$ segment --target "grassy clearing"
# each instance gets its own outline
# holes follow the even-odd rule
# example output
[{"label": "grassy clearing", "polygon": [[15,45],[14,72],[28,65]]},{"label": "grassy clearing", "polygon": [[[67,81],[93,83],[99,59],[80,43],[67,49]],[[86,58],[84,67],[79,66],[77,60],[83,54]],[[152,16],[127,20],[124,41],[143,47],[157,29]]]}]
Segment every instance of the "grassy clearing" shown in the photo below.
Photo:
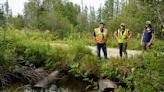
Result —
[{"label": "grassy clearing", "polygon": [[[97,83],[93,78],[89,76],[93,75],[99,78],[108,78],[119,83],[120,87],[118,87],[116,92],[122,92],[125,90],[131,92],[133,89],[137,92],[147,92],[156,91],[158,92],[163,91],[163,86],[162,82],[164,81],[163,74],[163,69],[164,59],[163,54],[159,54],[164,50],[162,42],[156,39],[153,49],[145,52],[140,56],[133,58],[111,58],[107,60],[98,61],[96,56],[94,56],[88,48],[84,48],[87,43],[84,44],[83,42],[75,40],[68,42],[69,48],[57,46],[50,46],[49,43],[52,42],[51,38],[51,34],[45,33],[41,33],[37,31],[30,32],[28,31],[23,32],[16,30],[11,30],[7,31],[0,31],[0,41],[1,47],[0,45],[1,50],[0,55],[1,61],[0,59],[1,66],[0,64],[1,70],[0,74],[4,75],[9,76],[8,73],[12,74],[17,73],[24,65],[28,67],[29,71],[36,68],[41,66],[47,69],[62,68],[68,68],[70,73],[77,77],[82,77],[84,81],[88,81],[91,85],[86,88],[92,88],[97,89]],[[2,78],[4,76],[0,76],[0,80],[7,80]],[[25,64],[23,65],[19,62],[24,62]],[[127,84],[122,86],[121,83]],[[133,48],[139,48],[137,46]],[[21,74],[24,72],[19,72]],[[115,44],[117,43],[112,43]],[[6,77],[9,78],[11,77]]]},{"label": "grassy clearing", "polygon": [[[55,43],[70,44],[72,44],[80,42],[84,45],[95,46],[96,44],[92,37],[92,35],[90,35],[87,37],[72,38],[68,39],[70,38],[62,40],[59,39],[57,40],[52,41]],[[140,44],[141,38],[142,37],[138,37],[134,36],[129,40],[128,45],[128,49],[131,50],[140,50],[142,49]],[[107,43],[108,48],[118,48],[118,43],[117,41],[112,34],[109,36],[109,39]],[[153,49],[154,49],[159,46],[163,46],[163,44],[161,40],[159,39],[155,39],[153,42],[153,46],[152,44]]]}]

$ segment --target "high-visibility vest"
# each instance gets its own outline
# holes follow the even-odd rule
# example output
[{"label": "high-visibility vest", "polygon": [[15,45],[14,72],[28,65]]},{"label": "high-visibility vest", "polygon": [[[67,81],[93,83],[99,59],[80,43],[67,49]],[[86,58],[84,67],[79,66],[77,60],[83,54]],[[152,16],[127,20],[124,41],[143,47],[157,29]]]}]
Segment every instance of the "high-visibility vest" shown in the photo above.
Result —
[{"label": "high-visibility vest", "polygon": [[122,32],[119,28],[118,32],[118,36],[119,38],[118,43],[126,43],[127,41],[128,34],[129,30],[128,29],[124,29],[126,30],[122,33]]},{"label": "high-visibility vest", "polygon": [[95,39],[97,43],[106,43],[108,39],[108,31],[105,27],[103,30],[103,31],[102,33],[100,28],[96,28],[95,31],[95,35],[96,35]]}]

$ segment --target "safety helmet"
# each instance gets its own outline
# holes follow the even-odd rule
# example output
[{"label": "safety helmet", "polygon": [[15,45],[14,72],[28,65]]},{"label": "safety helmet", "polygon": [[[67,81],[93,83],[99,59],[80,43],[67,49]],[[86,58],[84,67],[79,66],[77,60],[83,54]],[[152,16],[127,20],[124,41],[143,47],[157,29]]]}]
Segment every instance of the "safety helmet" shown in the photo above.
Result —
[{"label": "safety helmet", "polygon": [[151,21],[146,21],[145,24],[151,24]]},{"label": "safety helmet", "polygon": [[120,26],[124,26],[125,27],[126,26],[125,23],[121,23]]}]

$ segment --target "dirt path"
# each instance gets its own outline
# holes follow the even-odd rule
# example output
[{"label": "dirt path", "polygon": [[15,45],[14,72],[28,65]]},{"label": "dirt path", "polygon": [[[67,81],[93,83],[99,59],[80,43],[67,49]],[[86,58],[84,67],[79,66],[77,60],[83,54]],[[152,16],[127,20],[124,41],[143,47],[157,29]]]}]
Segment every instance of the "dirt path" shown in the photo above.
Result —
[{"label": "dirt path", "polygon": [[[107,48],[108,57],[119,57],[119,49],[117,48]],[[128,56],[129,57],[134,57],[141,54],[142,52],[138,50],[127,50]],[[97,55],[96,50],[96,46],[85,46],[88,48],[92,51],[93,54]],[[50,45],[52,46],[56,46],[69,47],[67,44],[51,43]],[[102,50],[101,51],[101,56],[104,56]]]},{"label": "dirt path", "polygon": [[[107,48],[108,57],[119,57],[119,49],[117,48]],[[141,51],[133,50],[127,50],[128,56],[129,57],[133,57],[141,54],[142,52]],[[97,54],[96,51],[96,47],[92,46],[87,46],[90,50],[91,48],[92,53],[96,55]],[[101,56],[103,56],[103,53],[101,49]]]}]

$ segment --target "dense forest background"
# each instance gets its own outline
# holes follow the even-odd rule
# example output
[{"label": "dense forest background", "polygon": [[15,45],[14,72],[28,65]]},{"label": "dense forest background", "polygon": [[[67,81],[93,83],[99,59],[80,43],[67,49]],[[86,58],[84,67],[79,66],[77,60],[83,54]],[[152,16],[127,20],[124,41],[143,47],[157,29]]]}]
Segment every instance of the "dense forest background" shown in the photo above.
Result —
[{"label": "dense forest background", "polygon": [[153,27],[156,31],[156,34],[159,34],[160,30],[162,30],[163,24],[164,26],[163,20],[164,14],[163,0],[127,0],[128,2],[129,3],[124,3],[120,2],[117,0],[106,0],[104,5],[100,5],[102,6],[97,10],[99,11],[95,11],[94,7],[82,7],[66,0],[29,0],[29,2],[25,3],[24,7],[25,7],[23,15],[12,16],[12,11],[11,13],[10,8],[7,3],[3,6],[0,10],[1,27],[6,28],[6,27],[20,29],[26,29],[24,28],[35,30],[33,29],[37,29],[43,31],[48,30],[54,34],[58,38],[62,39],[67,38],[75,38],[78,36],[80,37],[87,36],[83,34],[91,34],[94,28],[98,26],[99,22],[102,20],[106,23],[106,27],[112,32],[116,31],[118,28],[120,23],[122,22],[126,23],[127,27],[132,31],[135,33],[141,33],[143,29],[146,20],[150,20],[152,23]]},{"label": "dense forest background", "polygon": [[[93,79],[96,77],[98,79],[102,78],[106,78],[116,82],[118,86],[115,90],[117,92],[164,92],[164,65],[164,48],[163,39],[161,35],[163,33],[162,29],[164,28],[164,0],[125,0],[129,2],[127,3],[117,2],[120,0],[106,0],[104,5],[103,5],[97,10],[94,9],[94,7],[82,7],[66,0],[29,0],[24,6],[24,11],[22,15],[13,16],[7,1],[5,4],[0,4],[0,92],[13,92],[17,87],[19,88],[24,84],[34,84],[42,79],[42,77],[39,77],[34,70],[42,66],[48,73],[56,68],[65,69],[65,72],[81,79],[90,84],[83,90],[94,89],[98,89],[98,85],[97,80]],[[133,33],[133,35],[128,44],[128,49],[141,51],[141,55],[134,57],[127,58],[111,57],[107,61],[102,59],[101,64],[98,60],[96,56],[92,53],[90,49],[86,48],[86,44],[87,45],[95,46],[95,43],[92,38],[93,32],[95,28],[99,26],[100,21],[104,21],[106,26],[109,30],[109,36],[108,47],[117,48],[117,41],[114,39],[113,34],[119,27],[120,23],[124,22],[129,30]],[[150,20],[155,30],[155,39],[153,42],[152,49],[143,52],[140,45],[141,33],[143,32],[145,21]],[[21,84],[16,87],[12,84],[16,82],[21,80]],[[65,43],[66,44],[71,47],[65,48]],[[62,45],[60,46],[53,45],[57,43]]]}]

